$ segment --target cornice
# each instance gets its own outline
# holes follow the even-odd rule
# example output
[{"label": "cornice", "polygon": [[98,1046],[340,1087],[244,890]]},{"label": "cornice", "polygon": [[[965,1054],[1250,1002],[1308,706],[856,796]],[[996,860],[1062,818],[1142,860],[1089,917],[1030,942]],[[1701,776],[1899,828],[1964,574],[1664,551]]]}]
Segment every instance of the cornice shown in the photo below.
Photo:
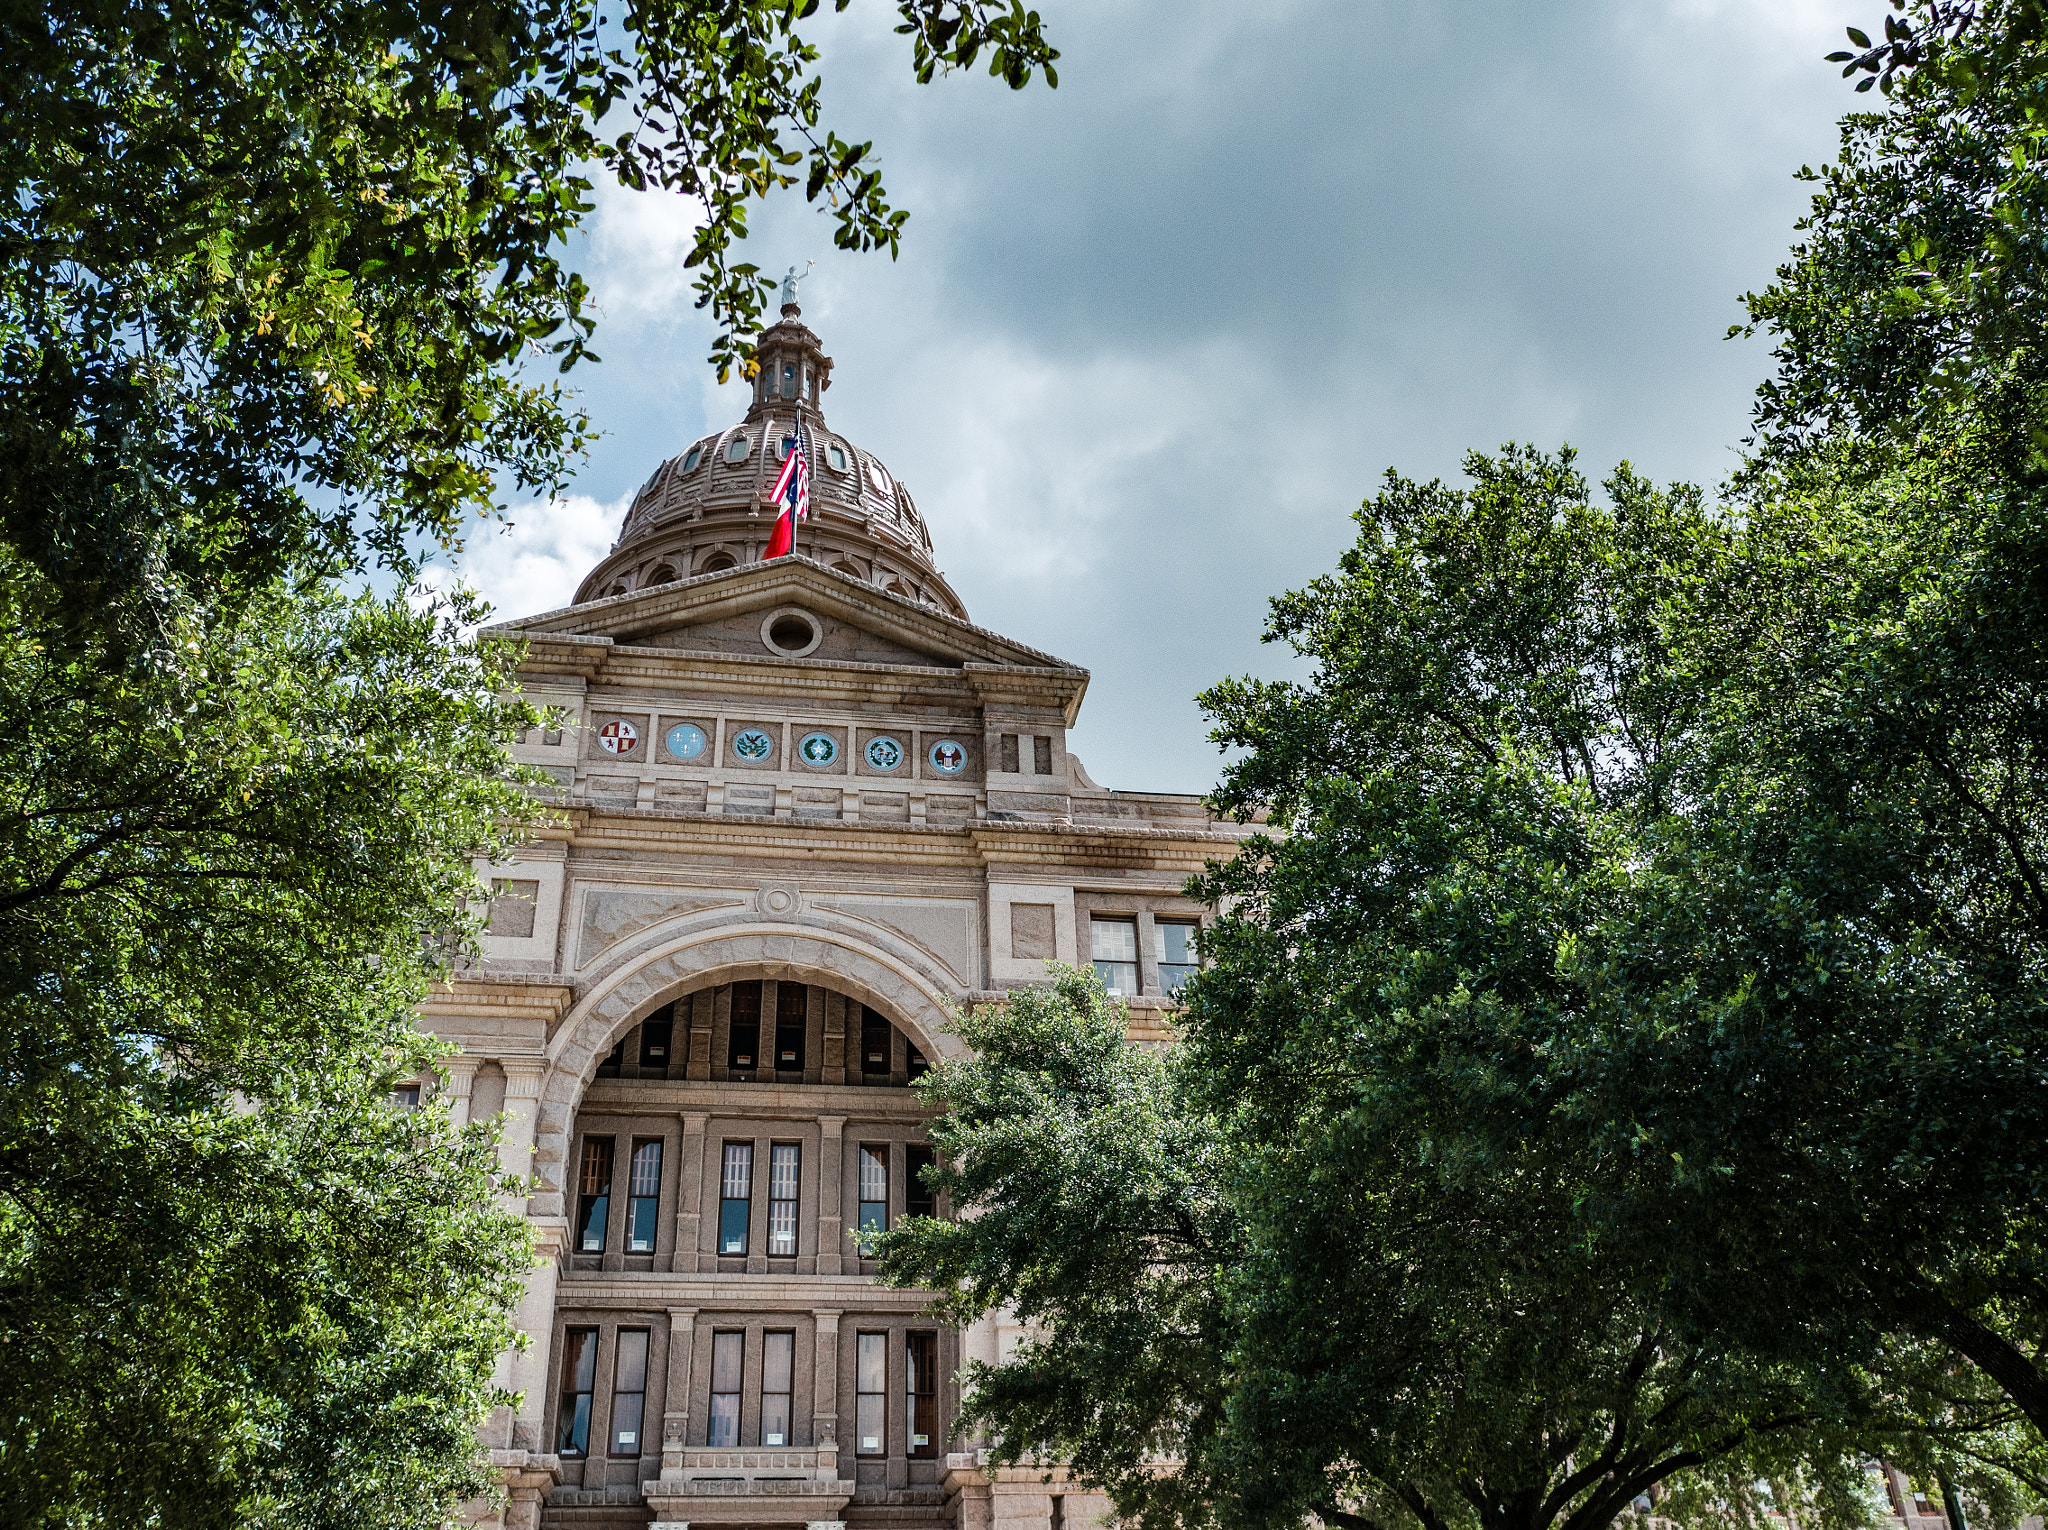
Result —
[{"label": "cornice", "polygon": [[521,1015],[541,1021],[544,1029],[552,1027],[573,1003],[577,990],[573,980],[551,974],[457,973],[445,982],[434,986],[416,1008],[422,1015],[450,1020],[473,1018],[501,1019],[507,1015]]}]

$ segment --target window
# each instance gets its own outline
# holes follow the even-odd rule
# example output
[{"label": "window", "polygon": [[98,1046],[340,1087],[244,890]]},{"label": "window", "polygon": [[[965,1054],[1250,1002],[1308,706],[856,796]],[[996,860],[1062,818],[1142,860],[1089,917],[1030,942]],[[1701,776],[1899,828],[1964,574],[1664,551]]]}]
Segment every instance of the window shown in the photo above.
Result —
[{"label": "window", "polygon": [[1000,770],[1007,773],[1017,773],[1020,769],[1019,738],[1017,735],[1004,734],[1000,736]]},{"label": "window", "polygon": [[918,1048],[906,1042],[906,1068],[907,1078],[913,1082],[922,1077],[930,1071],[930,1065]]},{"label": "window", "polygon": [[836,442],[828,445],[826,449],[826,460],[829,466],[836,471],[844,473],[847,469],[847,457],[843,448]]},{"label": "window", "polygon": [[747,435],[741,434],[732,438],[725,448],[724,455],[726,462],[735,464],[744,462],[751,453],[751,441]]},{"label": "window", "polygon": [[1160,985],[1163,993],[1170,995],[1199,969],[1194,937],[1200,925],[1194,920],[1157,921],[1160,943],[1159,966]]},{"label": "window", "polygon": [[700,445],[690,449],[685,456],[682,466],[682,471],[686,473],[694,470],[703,458],[705,450]]},{"label": "window", "polygon": [[600,1063],[596,1071],[596,1076],[601,1078],[608,1077],[615,1078],[621,1076],[625,1045],[623,1039],[617,1043]]},{"label": "window", "polygon": [[792,1143],[771,1144],[771,1168],[769,1238],[768,1252],[772,1256],[790,1257],[797,1253],[797,1226],[800,1162],[800,1145]]},{"label": "window", "polygon": [[639,1064],[642,1077],[666,1077],[673,1036],[673,1006],[659,1011],[642,1024]]},{"label": "window", "polygon": [[725,570],[735,567],[735,560],[729,553],[717,552],[706,558],[700,568],[701,574]]},{"label": "window", "polygon": [[858,1247],[861,1255],[872,1253],[872,1236],[887,1229],[888,1179],[888,1149],[886,1145],[864,1146],[859,1149],[859,1184]]},{"label": "window", "polygon": [[1096,975],[1110,994],[1135,995],[1138,991],[1138,976],[1135,920],[1128,918],[1107,918],[1098,916],[1093,919],[1091,932],[1092,956]]},{"label": "window", "polygon": [[580,1185],[578,1252],[602,1253],[605,1245],[614,1151],[614,1138],[585,1138]]},{"label": "window", "polygon": [[631,1157],[629,1218],[627,1233],[627,1253],[654,1253],[657,1240],[657,1220],[663,1144],[660,1140],[644,1140],[634,1143]]},{"label": "window", "polygon": [[612,1438],[609,1453],[614,1456],[636,1457],[642,1454],[641,1435],[646,1381],[649,1335],[647,1330],[620,1330],[617,1335],[614,1390],[611,1420]]},{"label": "window", "polygon": [[1039,736],[1033,738],[1033,757],[1035,773],[1041,775],[1052,775],[1052,741],[1049,737]]},{"label": "window", "polygon": [[912,1332],[907,1335],[907,1364],[906,1415],[909,1431],[909,1456],[929,1457],[937,1455],[937,1387],[936,1334],[931,1332]]},{"label": "window", "polygon": [[912,1145],[906,1148],[906,1216],[936,1216],[936,1193],[924,1183],[923,1171],[935,1165],[935,1149],[929,1146]]},{"label": "window", "polygon": [[734,983],[731,992],[728,1069],[734,1071],[752,1071],[757,1067],[760,1035],[761,983],[756,982]]},{"label": "window", "polygon": [[785,398],[794,398],[796,394],[796,365],[787,363],[782,366],[781,389],[781,395]]},{"label": "window", "polygon": [[764,1335],[764,1344],[761,1403],[761,1443],[764,1447],[787,1446],[794,1444],[791,1421],[794,1332],[769,1332]]},{"label": "window", "polygon": [[750,1205],[753,1144],[741,1142],[726,1142],[723,1152],[718,1252],[722,1255],[742,1255],[746,1254]]},{"label": "window", "polygon": [[808,990],[804,985],[784,982],[778,986],[774,1066],[779,1071],[801,1072],[804,1067],[805,1040]]},{"label": "window", "polygon": [[583,1457],[587,1451],[598,1333],[595,1329],[568,1329],[565,1334],[563,1367],[558,1412],[557,1453],[567,1457]]},{"label": "window", "polygon": [[708,1444],[713,1447],[736,1447],[738,1443],[741,1387],[744,1351],[744,1332],[714,1332],[712,1351],[712,1370]]},{"label": "window", "polygon": [[890,1047],[892,1027],[888,1021],[871,1009],[864,1006],[862,1013],[861,1036],[861,1073],[865,1075],[887,1075],[890,1071]]},{"label": "window", "polygon": [[392,1091],[391,1102],[393,1109],[400,1112],[409,1112],[417,1110],[421,1102],[422,1093],[421,1086],[415,1083],[396,1086]]},{"label": "window", "polygon": [[856,1455],[880,1455],[884,1453],[886,1372],[886,1334],[864,1332],[857,1337],[856,1393]]}]

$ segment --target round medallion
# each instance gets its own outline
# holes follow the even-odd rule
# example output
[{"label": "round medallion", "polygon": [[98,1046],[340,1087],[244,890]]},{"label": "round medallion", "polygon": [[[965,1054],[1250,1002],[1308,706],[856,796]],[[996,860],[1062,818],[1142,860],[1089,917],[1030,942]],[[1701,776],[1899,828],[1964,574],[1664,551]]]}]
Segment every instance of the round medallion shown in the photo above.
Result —
[{"label": "round medallion", "polygon": [[870,766],[879,771],[894,771],[902,762],[905,753],[900,743],[892,737],[878,736],[869,741],[864,749],[865,758]]},{"label": "round medallion", "polygon": [[956,740],[942,739],[933,744],[928,753],[928,760],[934,770],[946,775],[956,775],[964,768],[967,758],[965,749]]},{"label": "round medallion", "polygon": [[773,889],[764,894],[763,903],[770,912],[785,913],[792,907],[794,900],[790,893],[781,889]]},{"label": "round medallion", "polygon": [[629,753],[638,745],[639,735],[633,724],[622,719],[614,719],[603,724],[598,731],[598,744],[606,753],[616,756]]},{"label": "round medallion", "polygon": [[703,753],[707,744],[707,738],[702,729],[690,724],[679,724],[669,729],[665,737],[665,747],[672,757],[684,760],[695,759]]},{"label": "round medallion", "polygon": [[760,729],[747,729],[735,735],[732,742],[733,753],[740,758],[751,761],[766,760],[773,752],[773,743],[768,734]]},{"label": "round medallion", "polygon": [[830,734],[815,732],[805,736],[800,743],[800,754],[806,763],[818,767],[828,766],[836,761],[839,751],[838,743]]}]

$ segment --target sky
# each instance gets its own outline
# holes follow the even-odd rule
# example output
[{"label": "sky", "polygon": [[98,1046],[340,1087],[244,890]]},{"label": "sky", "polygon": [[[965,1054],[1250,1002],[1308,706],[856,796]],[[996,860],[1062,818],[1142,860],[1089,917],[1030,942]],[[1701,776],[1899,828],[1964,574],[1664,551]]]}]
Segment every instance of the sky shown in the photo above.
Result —
[{"label": "sky", "polygon": [[[1268,599],[1330,570],[1357,533],[1352,516],[1386,471],[1456,480],[1464,453],[1515,441],[1574,446],[1596,481],[1624,459],[1655,479],[1717,484],[1733,465],[1769,342],[1725,337],[1785,255],[1809,194],[1794,173],[1829,160],[1851,89],[1823,59],[1850,25],[1881,19],[1883,0],[1261,0],[1036,0],[1061,55],[1059,87],[1014,93],[978,69],[916,86],[892,4],[858,0],[817,18],[827,122],[848,139],[873,139],[892,202],[911,211],[900,260],[834,251],[829,220],[792,194],[756,212],[746,256],[774,272],[815,259],[801,307],[836,363],[826,420],[906,482],[930,525],[939,565],[974,620],[1093,672],[1072,747],[1099,784],[1126,790],[1206,791],[1221,760],[1194,696],[1226,674],[1301,675],[1300,660],[1259,641]],[[515,507],[509,528],[474,534],[455,568],[508,618],[560,607],[611,544],[633,491],[662,460],[745,413],[744,389],[717,387],[685,270],[693,210],[675,197],[604,187],[577,258],[598,299],[597,364],[572,374],[602,435],[565,500]]]}]

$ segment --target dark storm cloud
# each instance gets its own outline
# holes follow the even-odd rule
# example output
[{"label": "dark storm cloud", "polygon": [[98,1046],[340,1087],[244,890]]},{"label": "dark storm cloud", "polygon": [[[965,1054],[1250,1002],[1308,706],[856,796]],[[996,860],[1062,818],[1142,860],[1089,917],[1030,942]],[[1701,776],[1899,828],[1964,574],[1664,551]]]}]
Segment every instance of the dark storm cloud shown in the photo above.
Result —
[{"label": "dark storm cloud", "polygon": [[[822,27],[834,125],[876,140],[892,194],[913,213],[902,261],[836,255],[825,221],[793,204],[758,217],[751,253],[765,267],[818,259],[803,307],[838,362],[827,416],[907,481],[932,525],[941,564],[976,619],[1094,670],[1075,749],[1106,786],[1202,790],[1216,768],[1192,694],[1228,671],[1286,672],[1285,660],[1256,642],[1266,597],[1327,569],[1353,532],[1349,516],[1389,464],[1419,476],[1454,475],[1463,451],[1512,439],[1577,445],[1595,477],[1626,457],[1654,476],[1714,483],[1727,469],[1768,358],[1761,342],[1724,342],[1742,291],[1769,280],[1805,201],[1792,172],[1828,157],[1847,90],[1820,57],[1871,5],[1724,0],[1682,4],[1121,3],[1067,7],[1039,0],[1063,50],[1061,89],[1013,94],[979,74],[912,87],[888,8],[868,5]],[[558,603],[617,520],[616,503],[666,455],[743,407],[703,373],[707,339],[679,267],[689,211],[672,201],[607,193],[586,265],[608,310],[600,366],[581,380],[606,438],[582,478],[585,497],[476,548],[471,574],[507,610]]]}]

